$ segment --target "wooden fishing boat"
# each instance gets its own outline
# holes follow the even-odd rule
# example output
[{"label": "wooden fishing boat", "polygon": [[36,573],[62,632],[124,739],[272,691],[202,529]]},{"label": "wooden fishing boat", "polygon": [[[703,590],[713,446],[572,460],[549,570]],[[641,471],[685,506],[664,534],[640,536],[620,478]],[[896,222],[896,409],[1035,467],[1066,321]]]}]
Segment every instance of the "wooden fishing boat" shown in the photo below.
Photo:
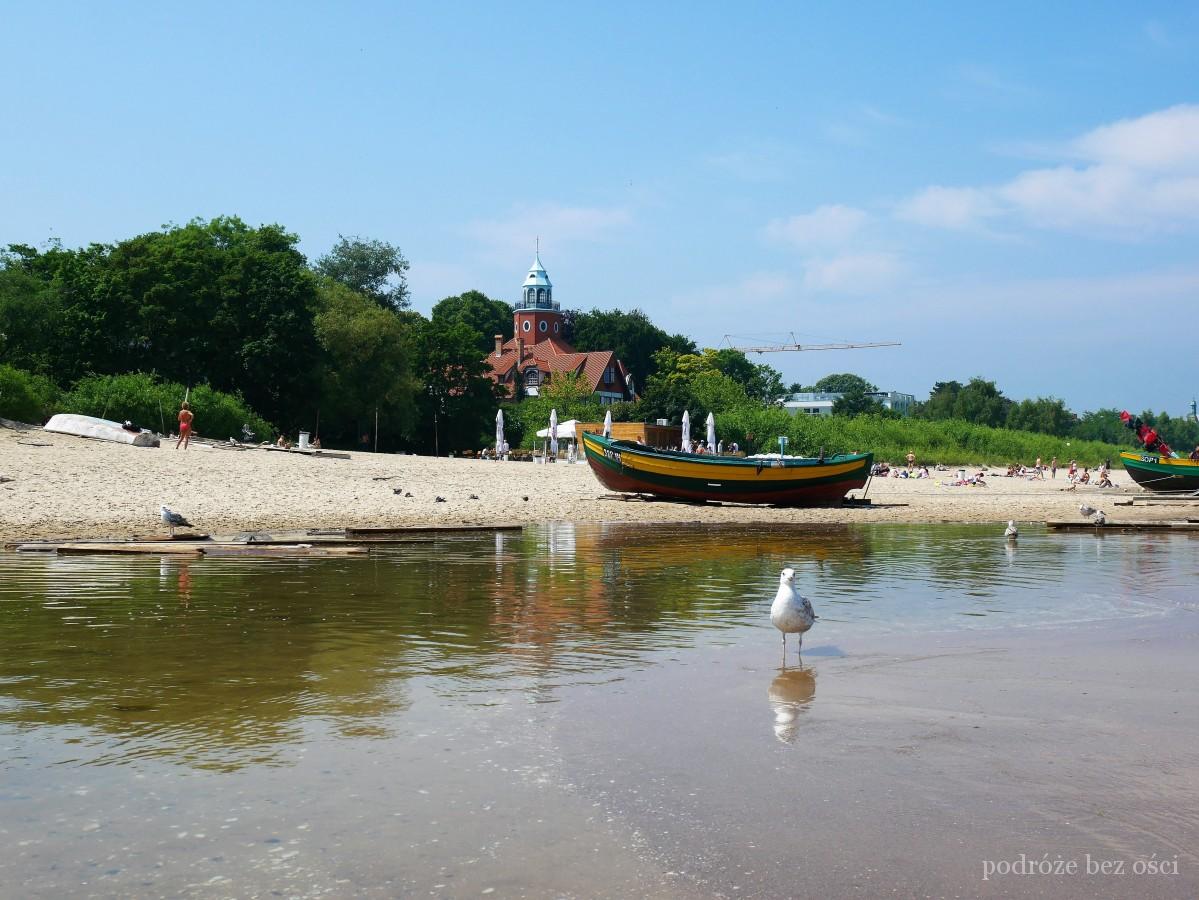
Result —
[{"label": "wooden fishing boat", "polygon": [[583,432],[582,442],[588,463],[602,484],[617,492],[640,493],[673,499],[801,506],[838,504],[842,502],[847,491],[863,487],[868,480],[873,458],[871,453],[840,455],[824,458],[746,458],[694,454],[656,449],[634,442],[608,439],[598,434]]},{"label": "wooden fishing boat", "polygon": [[1172,457],[1141,451],[1126,451],[1120,453],[1120,460],[1134,481],[1147,490],[1155,492],[1192,492],[1199,491],[1199,461]]}]

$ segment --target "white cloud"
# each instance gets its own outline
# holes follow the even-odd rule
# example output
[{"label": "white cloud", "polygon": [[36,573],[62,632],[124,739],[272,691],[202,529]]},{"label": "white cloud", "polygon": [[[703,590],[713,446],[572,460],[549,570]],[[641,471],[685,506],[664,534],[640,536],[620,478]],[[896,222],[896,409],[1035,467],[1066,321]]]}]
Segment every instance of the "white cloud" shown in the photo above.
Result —
[{"label": "white cloud", "polygon": [[955,229],[969,228],[997,211],[995,203],[987,191],[975,188],[962,188],[931,186],[905,201],[897,209],[897,215],[901,218],[928,226]]},{"label": "white cloud", "polygon": [[984,219],[1004,216],[1022,219],[1033,226],[1133,238],[1193,225],[1199,221],[1199,105],[1182,105],[1098,127],[1070,142],[1064,155],[1080,160],[1079,164],[1032,169],[1022,172],[1003,185],[949,188],[938,186],[925,189],[897,206],[895,215],[928,226],[959,229],[977,226]]},{"label": "white cloud", "polygon": [[808,213],[773,220],[767,224],[765,231],[767,237],[778,242],[787,243],[803,249],[814,247],[826,247],[844,244],[857,233],[869,220],[868,214],[859,209],[841,205],[823,205]]},{"label": "white cloud", "polygon": [[803,286],[809,290],[823,292],[857,294],[880,290],[894,285],[905,271],[905,266],[896,255],[888,253],[860,253],[841,255],[826,259],[814,259],[806,262]]},{"label": "white cloud", "polygon": [[486,246],[491,253],[508,259],[523,252],[531,252],[539,235],[544,246],[581,241],[592,241],[606,239],[633,221],[632,213],[625,208],[573,207],[551,204],[544,204],[536,206],[519,207],[506,217],[491,219],[476,219],[467,224],[465,232]]},{"label": "white cloud", "polygon": [[1126,119],[1094,129],[1073,143],[1081,158],[1102,163],[1132,167],[1153,172],[1199,172],[1199,105],[1179,105],[1132,119]]}]

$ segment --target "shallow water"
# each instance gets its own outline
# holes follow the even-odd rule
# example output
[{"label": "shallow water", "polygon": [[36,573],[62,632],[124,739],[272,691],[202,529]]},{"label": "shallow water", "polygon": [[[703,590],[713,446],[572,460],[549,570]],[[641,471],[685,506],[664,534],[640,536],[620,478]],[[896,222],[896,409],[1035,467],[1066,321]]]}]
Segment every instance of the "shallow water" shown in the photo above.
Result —
[{"label": "shallow water", "polygon": [[[1198,610],[1199,540],[1182,535],[1024,533],[1013,547],[991,526],[913,526],[783,529],[553,525],[514,532],[414,542],[359,558],[177,561],[140,558],[0,554],[0,837],[10,849],[0,861],[0,880],[19,896],[192,894],[202,896],[397,894],[548,896],[645,893],[666,896],[779,891],[771,865],[754,865],[753,832],[771,818],[769,782],[729,780],[731,752],[785,769],[797,760],[771,755],[800,738],[799,725],[830,693],[830,664],[853,659],[859,648],[955,633],[1007,635],[1188,617]],[[806,671],[779,672],[779,639],[766,617],[782,566],[790,564],[822,617],[806,642]],[[727,859],[729,841],[750,843]]]}]

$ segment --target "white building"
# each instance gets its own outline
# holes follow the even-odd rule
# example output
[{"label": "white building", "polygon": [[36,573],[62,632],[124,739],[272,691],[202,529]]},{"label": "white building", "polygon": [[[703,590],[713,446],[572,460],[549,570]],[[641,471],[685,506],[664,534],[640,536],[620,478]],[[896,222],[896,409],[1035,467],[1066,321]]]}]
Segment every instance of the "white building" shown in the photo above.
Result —
[{"label": "white building", "polygon": [[[844,395],[837,392],[799,392],[787,396],[782,403],[783,408],[793,415],[813,415],[832,416],[834,403]],[[914,395],[893,391],[876,391],[865,394],[887,409],[892,410],[902,415],[908,415],[915,401]]]}]

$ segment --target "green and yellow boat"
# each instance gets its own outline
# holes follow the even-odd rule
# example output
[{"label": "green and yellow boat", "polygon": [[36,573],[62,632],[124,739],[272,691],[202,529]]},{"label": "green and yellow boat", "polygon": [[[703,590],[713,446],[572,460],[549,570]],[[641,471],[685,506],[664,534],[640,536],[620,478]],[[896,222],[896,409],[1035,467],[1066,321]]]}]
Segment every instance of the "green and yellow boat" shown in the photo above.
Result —
[{"label": "green and yellow boat", "polygon": [[1120,459],[1128,473],[1136,483],[1147,490],[1155,492],[1192,492],[1199,491],[1199,461],[1165,456],[1142,451],[1120,452]]},{"label": "green and yellow boat", "polygon": [[582,443],[587,460],[599,481],[613,491],[646,494],[670,499],[798,506],[832,505],[841,503],[848,491],[863,487],[869,479],[873,458],[871,453],[837,455],[825,458],[749,458],[703,455],[657,449],[630,441],[608,439],[598,434],[583,432]]}]

